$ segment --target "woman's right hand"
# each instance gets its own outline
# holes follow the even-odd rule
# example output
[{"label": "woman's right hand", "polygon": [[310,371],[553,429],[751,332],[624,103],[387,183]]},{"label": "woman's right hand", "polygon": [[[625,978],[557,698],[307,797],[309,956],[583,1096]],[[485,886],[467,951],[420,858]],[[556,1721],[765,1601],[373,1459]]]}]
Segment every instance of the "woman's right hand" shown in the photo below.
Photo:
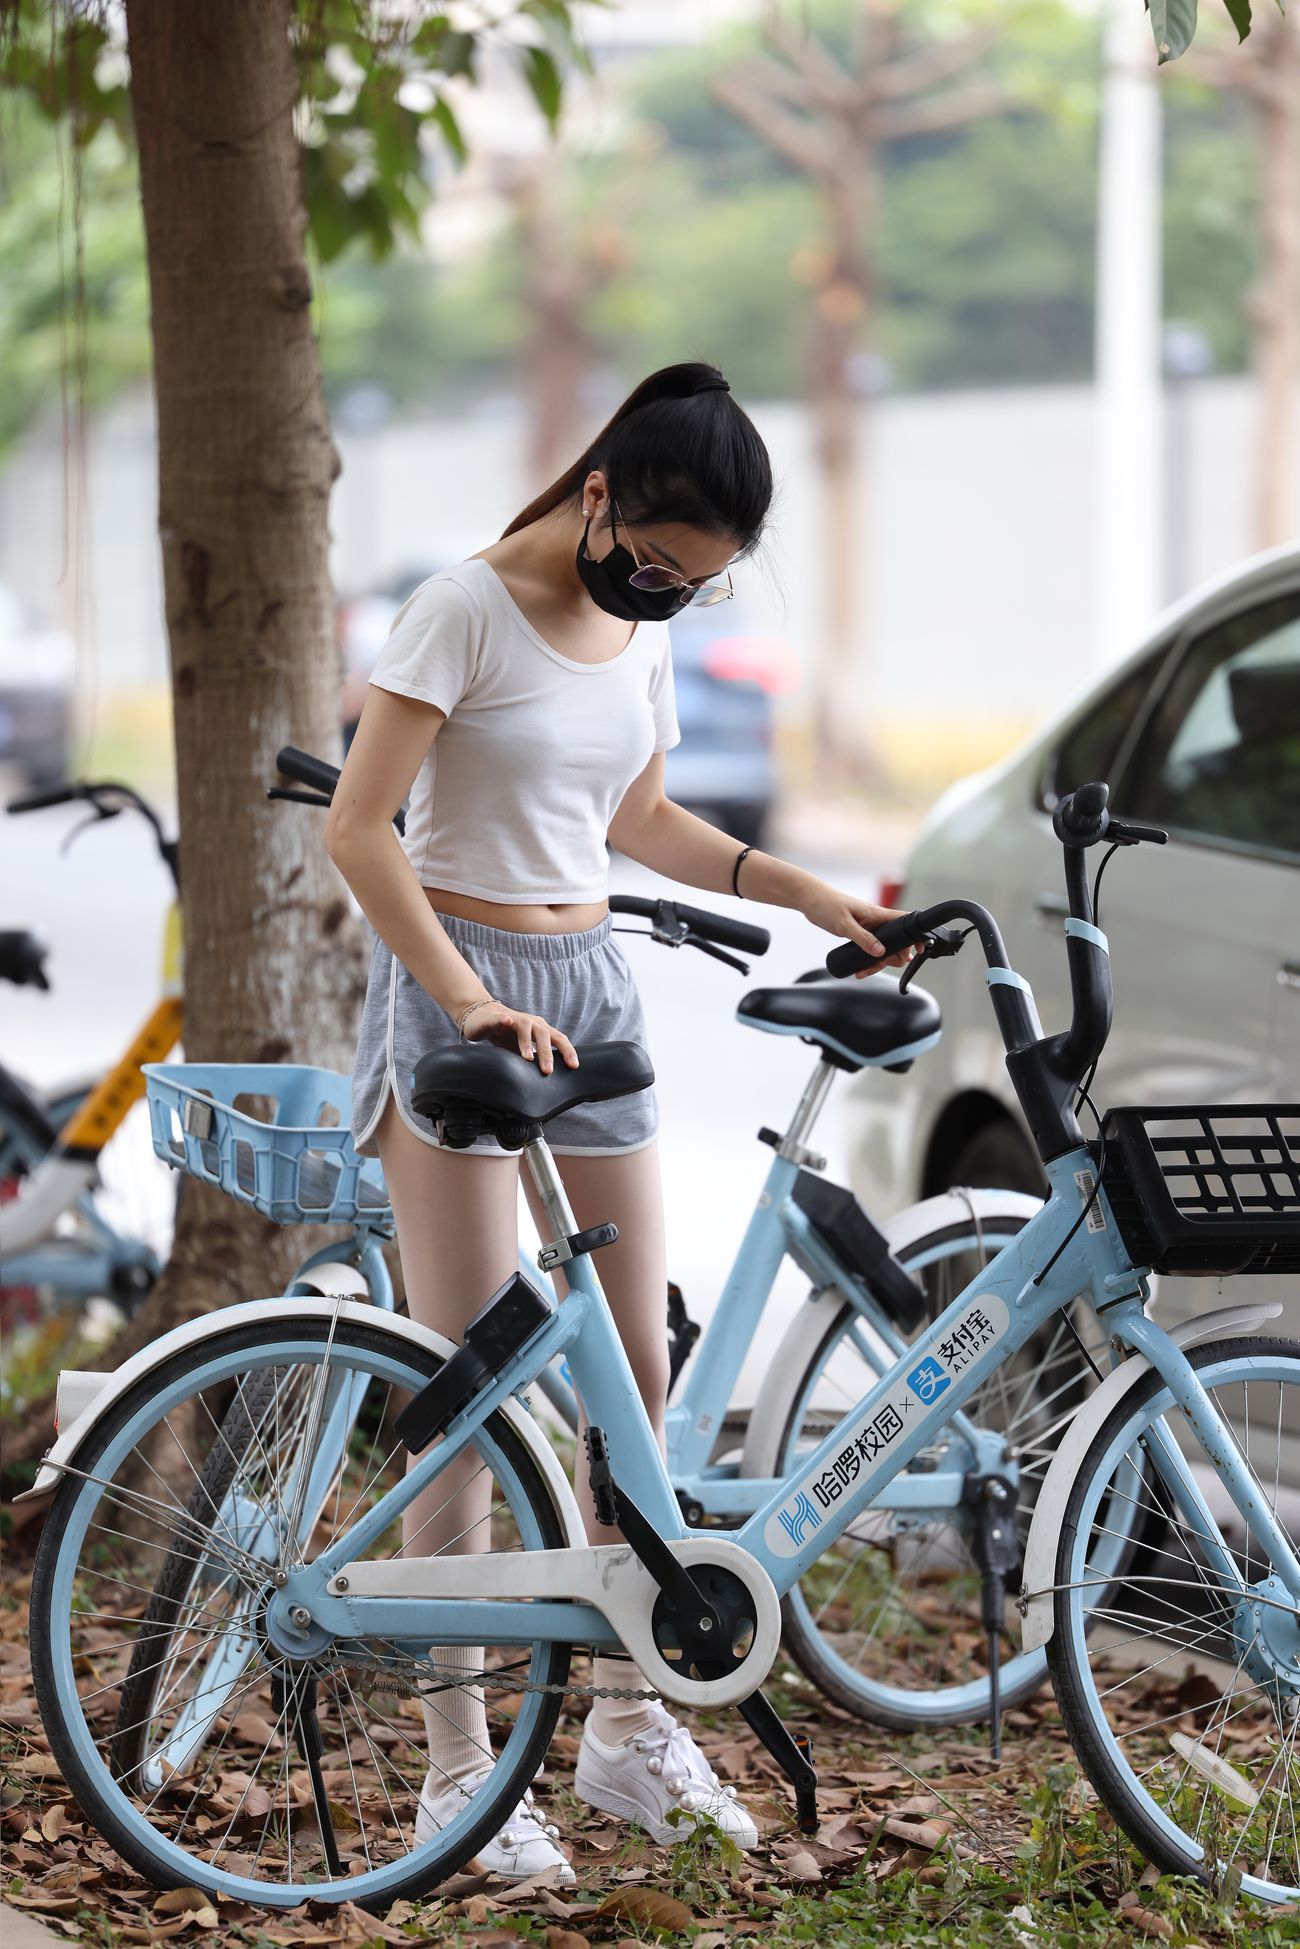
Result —
[{"label": "woman's right hand", "polygon": [[500,1035],[511,1033],[517,1038],[519,1053],[529,1060],[536,1058],[541,1073],[550,1075],[554,1066],[554,1051],[558,1050],[567,1065],[575,1069],[580,1065],[577,1053],[568,1037],[548,1023],[540,1016],[513,1009],[502,1003],[494,1001],[475,1009],[465,1022],[463,1034],[466,1040],[476,1041],[488,1034]]}]

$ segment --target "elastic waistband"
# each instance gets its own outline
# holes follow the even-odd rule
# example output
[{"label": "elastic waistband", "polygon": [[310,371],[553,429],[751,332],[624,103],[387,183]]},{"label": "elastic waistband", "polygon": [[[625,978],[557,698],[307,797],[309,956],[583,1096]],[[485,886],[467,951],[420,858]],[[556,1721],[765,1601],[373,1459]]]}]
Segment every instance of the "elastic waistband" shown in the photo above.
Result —
[{"label": "elastic waistband", "polygon": [[454,915],[438,913],[437,917],[451,939],[459,945],[522,961],[561,961],[581,958],[603,947],[610,938],[613,926],[608,914],[592,928],[573,932],[550,934],[502,929]]}]

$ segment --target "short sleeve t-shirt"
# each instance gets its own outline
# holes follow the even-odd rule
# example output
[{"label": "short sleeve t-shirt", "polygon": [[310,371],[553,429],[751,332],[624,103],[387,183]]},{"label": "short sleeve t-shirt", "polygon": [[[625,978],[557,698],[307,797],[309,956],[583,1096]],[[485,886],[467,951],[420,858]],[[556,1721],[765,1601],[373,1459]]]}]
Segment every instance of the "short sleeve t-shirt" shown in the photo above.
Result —
[{"label": "short sleeve t-shirt", "polygon": [[679,742],[667,625],[641,622],[621,654],[594,665],[561,656],[529,623],[490,564],[477,557],[429,578],[404,603],[369,678],[375,686],[434,705],[447,715],[412,785],[403,844],[422,884],[506,904],[596,901],[608,894],[606,833],[623,795],[654,754]]}]

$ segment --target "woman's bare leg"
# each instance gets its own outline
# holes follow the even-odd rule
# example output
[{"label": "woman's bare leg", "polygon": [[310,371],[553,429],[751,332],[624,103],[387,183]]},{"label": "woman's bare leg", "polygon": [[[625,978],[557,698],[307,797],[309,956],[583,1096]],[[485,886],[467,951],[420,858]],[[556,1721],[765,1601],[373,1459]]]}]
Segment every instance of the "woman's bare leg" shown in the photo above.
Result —
[{"label": "woman's bare leg", "polygon": [[[409,1312],[415,1321],[460,1342],[466,1323],[516,1268],[518,1249],[518,1159],[476,1156],[432,1148],[405,1126],[391,1096],[375,1138],[393,1206]],[[444,1549],[458,1553],[489,1550],[491,1479],[472,1446],[414,1501],[403,1518],[404,1553],[423,1556]],[[431,1761],[440,1787],[484,1768],[492,1757],[482,1690],[451,1686],[423,1707]],[[443,1647],[433,1651],[437,1663],[469,1672],[482,1669],[482,1649]]]},{"label": "woman's bare leg", "polygon": [[[620,1234],[615,1244],[601,1248],[596,1262],[600,1279],[650,1420],[662,1447],[669,1370],[666,1252],[661,1181],[657,1142],[620,1156],[558,1156],[556,1162],[580,1230],[602,1222],[614,1222]],[[593,1702],[591,1728],[608,1745],[620,1745],[651,1723],[643,1701],[598,1699]],[[590,1542],[610,1542],[618,1533],[596,1523],[582,1433],[587,1423],[581,1414],[575,1476],[576,1495]],[[645,1681],[631,1660],[594,1659],[594,1683],[643,1690]],[[548,1223],[526,1167],[522,1176],[530,1208],[544,1239],[548,1236]],[[560,1268],[552,1275],[562,1297],[568,1288]]]}]

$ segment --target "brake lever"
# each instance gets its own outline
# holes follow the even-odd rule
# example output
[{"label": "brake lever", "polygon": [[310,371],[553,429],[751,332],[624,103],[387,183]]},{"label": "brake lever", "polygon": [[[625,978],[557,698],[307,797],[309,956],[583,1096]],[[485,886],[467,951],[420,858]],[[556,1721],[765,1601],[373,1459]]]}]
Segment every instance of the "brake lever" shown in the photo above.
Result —
[{"label": "brake lever", "polygon": [[280,800],[304,804],[319,808],[330,809],[333,801],[323,795],[306,790],[278,787],[268,788],[266,795],[269,800]]},{"label": "brake lever", "polygon": [[1111,818],[1106,833],[1106,839],[1120,846],[1131,846],[1143,843],[1166,844],[1169,838],[1168,832],[1162,829]]},{"label": "brake lever", "polygon": [[89,816],[81,821],[66,834],[60,846],[61,854],[66,853],[80,835],[98,823],[105,822],[121,814],[123,806],[106,806],[97,799],[92,799],[93,811]]},{"label": "brake lever", "polygon": [[916,975],[927,961],[953,957],[960,952],[970,929],[958,931],[948,928],[939,928],[922,937],[922,951],[908,964],[899,983],[899,993],[904,993]]},{"label": "brake lever", "polygon": [[689,945],[730,966],[747,976],[750,971],[750,964],[706,939],[688,931],[681,938],[677,945]]}]

